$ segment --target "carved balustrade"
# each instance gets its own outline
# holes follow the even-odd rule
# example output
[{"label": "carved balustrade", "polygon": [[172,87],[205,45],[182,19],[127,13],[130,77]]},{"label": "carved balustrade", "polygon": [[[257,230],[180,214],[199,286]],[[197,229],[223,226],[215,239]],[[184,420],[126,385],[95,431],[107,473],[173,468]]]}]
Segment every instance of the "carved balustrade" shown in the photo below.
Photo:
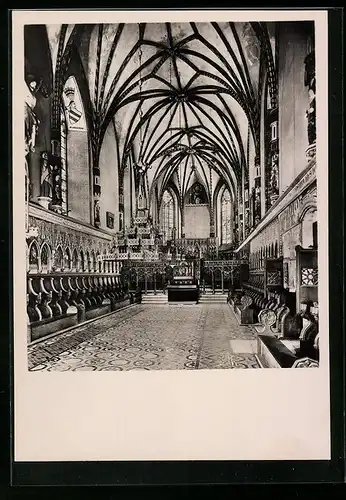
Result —
[{"label": "carved balustrade", "polygon": [[212,287],[213,294],[218,289],[222,291],[228,290],[235,285],[239,285],[240,275],[240,269],[243,262],[240,260],[207,260],[202,263],[201,277],[202,291],[205,292],[206,287]]}]

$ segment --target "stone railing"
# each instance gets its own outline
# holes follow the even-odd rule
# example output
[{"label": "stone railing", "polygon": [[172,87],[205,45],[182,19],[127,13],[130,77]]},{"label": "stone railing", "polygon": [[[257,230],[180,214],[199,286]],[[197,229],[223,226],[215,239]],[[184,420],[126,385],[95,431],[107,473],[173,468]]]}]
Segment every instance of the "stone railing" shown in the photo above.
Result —
[{"label": "stone railing", "polygon": [[130,246],[138,246],[139,244],[139,239],[137,238],[127,238],[127,245]]},{"label": "stone railing", "polygon": [[135,260],[140,260],[144,257],[143,256],[141,252],[136,253],[134,252],[130,252],[130,259]]},{"label": "stone railing", "polygon": [[141,244],[144,246],[153,246],[155,244],[155,240],[152,238],[141,238]]}]

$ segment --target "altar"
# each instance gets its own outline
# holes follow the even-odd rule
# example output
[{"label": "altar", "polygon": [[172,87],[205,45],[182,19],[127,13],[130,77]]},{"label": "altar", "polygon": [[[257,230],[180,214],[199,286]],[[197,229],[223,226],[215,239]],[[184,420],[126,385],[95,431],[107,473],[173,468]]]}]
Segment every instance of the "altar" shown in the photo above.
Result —
[{"label": "altar", "polygon": [[194,283],[194,280],[192,276],[175,276],[171,284],[167,285],[168,302],[172,302],[177,303],[177,302],[184,303],[197,303],[199,294],[198,285]]}]

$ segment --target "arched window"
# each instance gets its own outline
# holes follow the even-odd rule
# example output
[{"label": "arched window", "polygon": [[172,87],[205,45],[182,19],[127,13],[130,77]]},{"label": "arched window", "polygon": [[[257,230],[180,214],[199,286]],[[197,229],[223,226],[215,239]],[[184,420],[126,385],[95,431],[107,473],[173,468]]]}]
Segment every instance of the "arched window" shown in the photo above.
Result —
[{"label": "arched window", "polygon": [[172,231],[174,227],[174,201],[172,196],[169,191],[165,191],[163,195],[161,206],[161,229],[165,232],[167,239],[172,239]]},{"label": "arched window", "polygon": [[65,113],[63,108],[61,108],[61,124],[60,128],[61,140],[61,186],[62,210],[62,213],[67,215],[67,131],[66,118]]},{"label": "arched window", "polygon": [[230,193],[228,189],[225,189],[221,199],[221,243],[223,244],[232,242],[232,202]]}]

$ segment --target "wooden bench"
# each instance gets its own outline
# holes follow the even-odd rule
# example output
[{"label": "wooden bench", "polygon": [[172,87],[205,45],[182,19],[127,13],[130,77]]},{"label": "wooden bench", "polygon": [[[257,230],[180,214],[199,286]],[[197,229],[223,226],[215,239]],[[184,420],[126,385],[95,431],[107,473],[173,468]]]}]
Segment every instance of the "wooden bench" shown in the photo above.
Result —
[{"label": "wooden bench", "polygon": [[253,302],[250,296],[246,295],[244,295],[240,300],[240,304],[236,303],[233,307],[234,312],[236,317],[241,325],[246,325],[255,323],[254,322],[254,317],[253,310],[251,307]]},{"label": "wooden bench", "polygon": [[[258,356],[260,363],[263,367],[274,368],[303,368],[308,367],[314,368],[319,366],[318,360],[307,356],[301,357],[288,348],[280,339],[270,335],[258,335]],[[265,362],[261,363],[261,358]]]},{"label": "wooden bench", "polygon": [[33,322],[28,325],[28,342],[33,341],[48,335],[70,327],[78,324],[77,309],[75,313],[69,313],[56,317],[42,319],[38,321]]}]

